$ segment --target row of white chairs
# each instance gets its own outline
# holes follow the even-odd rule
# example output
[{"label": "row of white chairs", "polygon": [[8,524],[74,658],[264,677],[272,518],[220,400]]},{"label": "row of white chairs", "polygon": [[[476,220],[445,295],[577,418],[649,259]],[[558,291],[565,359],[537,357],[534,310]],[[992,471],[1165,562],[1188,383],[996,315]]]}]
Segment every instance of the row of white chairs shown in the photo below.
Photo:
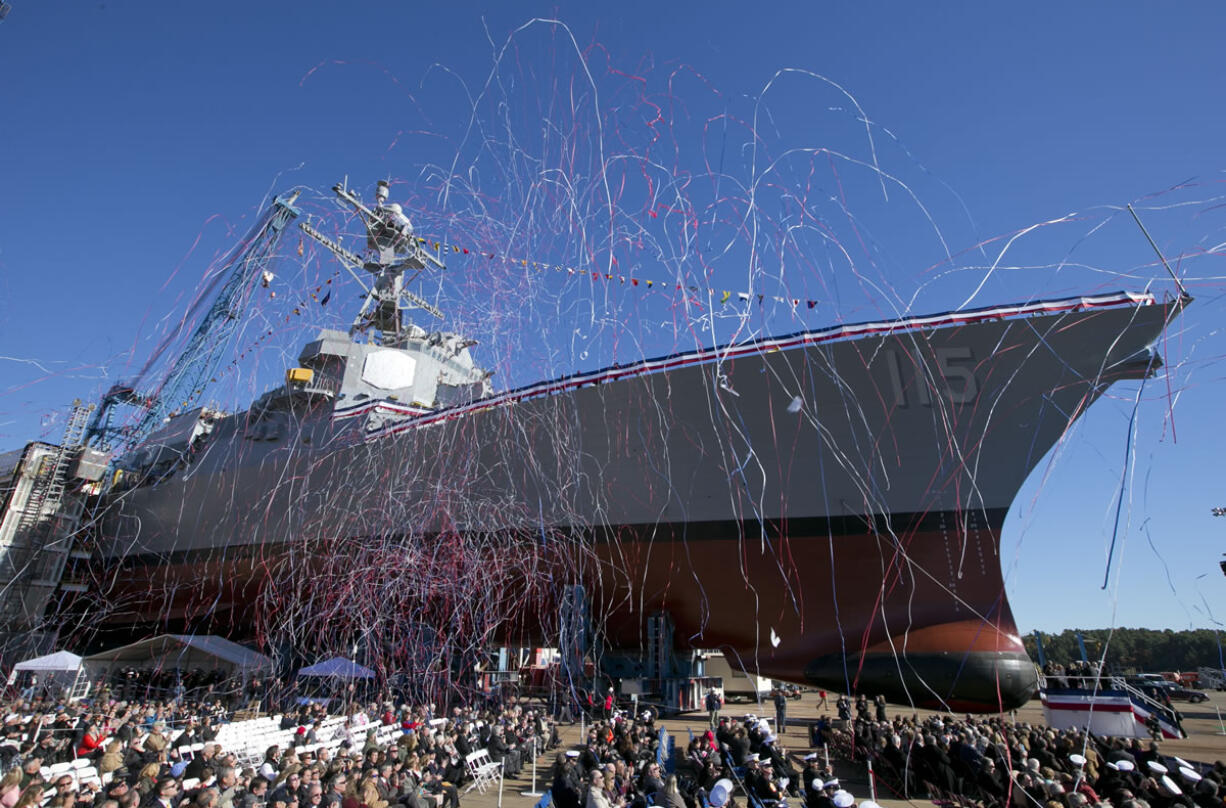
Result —
[{"label": "row of white chairs", "polygon": [[195,757],[195,755],[202,751],[206,744],[202,742],[186,745],[178,747],[181,757],[186,760],[190,760]]},{"label": "row of white chairs", "polygon": [[250,762],[254,759],[261,759],[266,748],[274,744],[281,745],[287,742],[287,737],[292,737],[293,730],[286,731],[280,728],[281,715],[273,715],[224,725],[217,735],[216,742],[222,745],[223,749],[234,752],[243,762]]},{"label": "row of white chairs", "polygon": [[[53,764],[54,765],[41,767],[41,773],[45,781],[50,783],[66,775],[73,779],[74,789],[87,784],[92,784],[99,788],[109,783],[113,776],[110,772],[100,775],[97,769],[88,759],[78,758],[70,762]],[[44,794],[44,798],[54,795],[55,791],[53,786],[48,792]]]},{"label": "row of white chairs", "polygon": [[[242,733],[231,739],[229,745],[223,744],[223,748],[233,753],[245,764],[255,764],[262,760],[265,752],[270,746],[289,747],[297,738],[297,729],[280,730],[278,720],[271,728],[263,727]],[[385,743],[391,740],[398,729],[394,726],[385,727],[379,722],[371,721],[352,727],[346,735],[341,726],[346,719],[342,717],[334,717],[321,722],[317,735],[325,739],[298,749],[314,753],[323,747],[334,753],[349,736],[356,742],[361,741],[371,728],[384,732],[379,742]]]},{"label": "row of white chairs", "polygon": [[[282,745],[291,740],[296,731],[296,727],[285,731],[280,728],[281,715],[257,719],[253,719],[235,724],[225,725],[225,733],[219,732],[217,741],[225,745],[243,744],[249,746],[263,745],[265,749],[274,744]],[[331,717],[321,722],[320,734],[329,737],[345,721],[345,717]]]},{"label": "row of white chairs", "polygon": [[280,715],[260,717],[224,724],[218,728],[217,741],[223,745],[232,738],[264,733],[263,732],[279,730]]}]

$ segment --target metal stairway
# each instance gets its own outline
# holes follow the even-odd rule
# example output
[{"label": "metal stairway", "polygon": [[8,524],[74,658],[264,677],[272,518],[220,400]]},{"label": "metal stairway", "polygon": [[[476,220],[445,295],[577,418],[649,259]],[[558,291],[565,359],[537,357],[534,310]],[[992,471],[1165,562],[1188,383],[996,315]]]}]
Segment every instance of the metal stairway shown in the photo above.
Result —
[{"label": "metal stairway", "polygon": [[76,400],[73,405],[60,445],[29,444],[21,473],[29,482],[19,480],[14,486],[4,526],[4,541],[0,548],[0,624],[10,636],[37,630],[50,599],[60,584],[84,507],[84,497],[67,494],[71,468],[81,453],[86,428],[93,408]]}]

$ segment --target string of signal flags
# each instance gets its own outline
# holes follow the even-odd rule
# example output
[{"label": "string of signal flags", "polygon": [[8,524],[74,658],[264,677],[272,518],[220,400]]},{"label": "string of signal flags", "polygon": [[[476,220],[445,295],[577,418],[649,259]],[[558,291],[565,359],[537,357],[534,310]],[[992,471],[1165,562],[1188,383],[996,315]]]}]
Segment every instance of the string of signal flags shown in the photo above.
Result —
[{"label": "string of signal flags", "polygon": [[[576,277],[588,276],[594,283],[602,281],[650,291],[678,291],[701,292],[699,287],[673,282],[580,268],[501,255],[416,236],[419,245],[432,249],[438,254],[472,255],[489,260],[501,260],[509,264],[540,271],[553,271]],[[738,302],[750,302],[754,300],[761,306],[767,301],[782,303],[798,310],[802,305],[812,311],[820,302],[815,300],[719,289],[719,305],[726,305],[734,299]],[[287,324],[295,317],[302,315],[312,302],[325,307],[332,297],[332,283],[341,275],[339,270],[305,294],[283,318]],[[210,380],[215,383],[219,377],[230,371],[251,352],[275,334],[275,328],[263,331],[228,363],[216,372]],[[265,273],[261,285],[268,289],[274,276],[270,273]],[[296,253],[300,258],[305,254],[305,243],[300,238]],[[276,290],[269,290],[270,300],[277,297]]]},{"label": "string of signal flags", "polygon": [[[673,282],[579,268],[560,264],[553,264],[508,256],[500,256],[496,253],[480,251],[459,245],[430,240],[424,237],[415,237],[419,245],[432,249],[438,254],[474,255],[489,260],[500,259],[509,264],[541,271],[563,272],[570,276],[588,276],[594,281],[616,282],[620,285],[648,290],[701,292],[700,287]],[[734,299],[738,302],[750,302],[755,299],[760,306],[767,301],[782,303],[798,310],[803,305],[812,311],[820,301],[814,300],[729,290],[719,290],[719,304],[725,305]],[[301,315],[311,301],[326,306],[331,297],[331,284],[341,274],[338,269],[333,275],[296,303],[290,314],[285,315],[285,323],[291,322],[292,317]],[[304,255],[304,243],[300,238],[297,250],[298,257]],[[270,273],[264,278],[263,287],[268,288],[272,277]],[[269,291],[270,298],[276,298],[276,291]],[[272,335],[270,330],[262,339]]]},{"label": "string of signal flags", "polygon": [[[616,282],[620,285],[649,290],[701,291],[699,287],[673,282],[578,268],[567,265],[553,264],[508,256],[500,256],[496,253],[483,251],[416,236],[417,243],[423,247],[432,248],[437,254],[446,253],[461,255],[473,255],[490,260],[500,259],[509,264],[537,270],[563,272],[571,276],[589,276],[594,281]],[[782,303],[798,310],[803,305],[812,311],[820,302],[815,300],[729,290],[719,290],[719,305],[726,305],[735,298],[739,302],[751,302],[754,298],[760,306],[767,301]],[[304,242],[300,239],[297,251],[298,256],[304,256]],[[304,299],[293,311],[293,315],[300,315],[302,306],[307,305]],[[311,299],[318,299],[313,293]]]},{"label": "string of signal flags", "polygon": [[[541,262],[472,249],[460,245],[431,240],[423,237],[416,237],[419,245],[433,249],[437,253],[473,255],[490,260],[498,260],[533,270],[561,272],[571,276],[589,276],[593,282],[601,281],[648,290],[700,291],[699,287],[673,282],[574,267],[566,265]],[[719,290],[719,304],[724,305],[734,300],[738,302],[750,302],[754,300],[761,306],[768,301],[782,303],[798,310],[802,305],[811,310],[820,302],[816,300],[731,290]]]}]

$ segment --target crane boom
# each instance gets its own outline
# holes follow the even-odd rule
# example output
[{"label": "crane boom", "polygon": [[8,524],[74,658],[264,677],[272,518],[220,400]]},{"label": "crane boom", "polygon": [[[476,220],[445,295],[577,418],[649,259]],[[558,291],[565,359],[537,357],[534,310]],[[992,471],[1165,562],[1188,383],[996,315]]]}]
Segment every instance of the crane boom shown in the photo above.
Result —
[{"label": "crane boom", "polygon": [[[86,440],[100,448],[116,450],[116,457],[137,446],[173,412],[187,409],[201,396],[213,375],[239,323],[255,280],[274,258],[276,246],[285,228],[300,212],[293,204],[299,195],[297,191],[288,195],[278,196],[268,210],[235,248],[220,274],[227,276],[211,307],[169,367],[157,389],[144,395],[136,394],[133,384],[116,386],[106,395],[87,431]],[[110,428],[110,410],[116,404],[127,404],[140,407],[144,410],[135,423],[122,429]]]}]

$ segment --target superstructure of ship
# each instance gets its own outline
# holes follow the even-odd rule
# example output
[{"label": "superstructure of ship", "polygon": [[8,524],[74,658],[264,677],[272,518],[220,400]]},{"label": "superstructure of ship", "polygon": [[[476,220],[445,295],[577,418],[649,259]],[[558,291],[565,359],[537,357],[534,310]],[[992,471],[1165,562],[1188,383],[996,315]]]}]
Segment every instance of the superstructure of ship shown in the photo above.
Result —
[{"label": "superstructure of ship", "polygon": [[[350,331],[324,330],[304,348],[282,384],[237,414],[188,407],[173,415],[130,388],[115,387],[98,410],[76,412],[64,447],[36,443],[9,457],[5,533],[9,589],[26,593],[13,615],[59,608],[129,633],[162,630],[225,632],[238,639],[267,638],[284,615],[357,614],[351,603],[326,605],[346,575],[380,578],[340,596],[405,585],[369,610],[401,609],[405,621],[438,612],[460,590],[472,609],[498,609],[492,641],[555,642],[576,609],[588,615],[603,646],[630,649],[660,640],[648,622],[666,615],[673,647],[717,649],[763,676],[954,709],[1002,711],[1030,699],[1038,681],[1020,640],[1003,584],[998,540],[1007,513],[1027,476],[1077,419],[1116,381],[1151,376],[1161,364],[1153,346],[1187,300],[1121,292],[841,326],[658,357],[499,391],[473,359],[471,339],[409,322],[405,312],[443,316],[408,288],[416,275],[439,265],[381,183],[369,207],[343,185],[333,190],[364,222],[369,237],[362,255],[302,224],[367,291]],[[236,263],[234,290],[256,282],[264,253],[297,211],[284,199]],[[106,452],[110,417],[121,403],[147,411],[122,451]],[[81,502],[58,535],[51,513],[76,496]],[[61,541],[13,540],[38,528]],[[20,492],[51,487],[32,507]]]}]

